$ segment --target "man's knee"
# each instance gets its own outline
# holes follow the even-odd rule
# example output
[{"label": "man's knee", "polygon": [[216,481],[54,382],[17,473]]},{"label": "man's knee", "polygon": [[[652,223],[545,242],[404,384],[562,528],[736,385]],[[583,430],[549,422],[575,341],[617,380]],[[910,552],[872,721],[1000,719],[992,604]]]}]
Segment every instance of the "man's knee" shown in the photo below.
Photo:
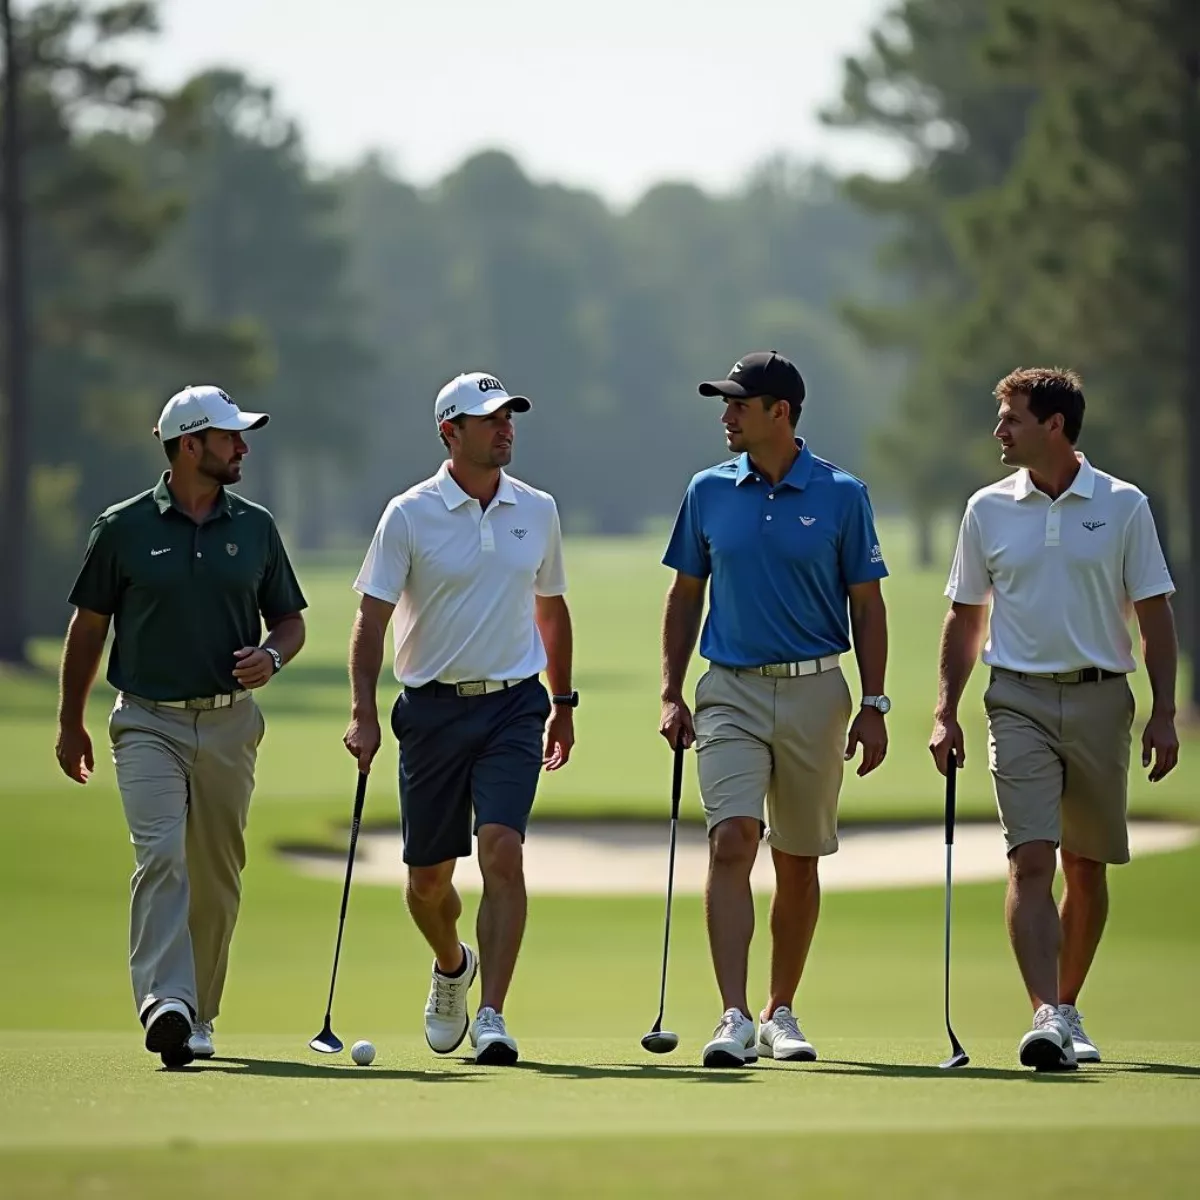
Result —
[{"label": "man's knee", "polygon": [[478,858],[480,870],[485,882],[501,884],[518,882],[523,877],[523,843],[521,835],[517,830],[497,824],[490,824],[479,827],[478,835]]},{"label": "man's knee", "polygon": [[1015,887],[1028,890],[1051,889],[1056,868],[1056,848],[1053,843],[1045,841],[1033,841],[1014,847],[1009,856],[1009,876]]},{"label": "man's knee", "polygon": [[755,859],[761,839],[761,825],[756,819],[736,817],[721,822],[710,832],[710,861],[714,867],[742,867],[749,870]]},{"label": "man's knee", "polygon": [[410,899],[424,905],[435,905],[445,898],[452,886],[454,865],[454,861],[428,866],[412,866],[408,868],[407,892]]},{"label": "man's knee", "polygon": [[1106,884],[1107,864],[1095,860],[1082,857],[1064,849],[1062,853],[1062,866],[1068,887],[1091,892],[1102,890]]},{"label": "man's knee", "polygon": [[773,849],[773,859],[775,867],[777,885],[780,890],[798,891],[811,889],[818,884],[819,857],[792,855]]},{"label": "man's knee", "polygon": [[187,864],[186,841],[184,827],[180,825],[158,836],[136,840],[137,879],[187,881]]}]

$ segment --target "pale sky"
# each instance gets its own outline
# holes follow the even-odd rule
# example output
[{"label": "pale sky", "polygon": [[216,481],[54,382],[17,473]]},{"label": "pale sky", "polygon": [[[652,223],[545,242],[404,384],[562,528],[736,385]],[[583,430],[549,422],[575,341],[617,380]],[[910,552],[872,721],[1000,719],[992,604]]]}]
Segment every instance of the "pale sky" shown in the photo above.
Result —
[{"label": "pale sky", "polygon": [[605,0],[587,5],[553,0],[161,0],[164,34],[140,53],[153,82],[168,86],[209,65],[233,65],[274,88],[282,110],[299,121],[314,161],[338,167],[376,149],[409,181],[431,183],[480,147],[507,148],[534,177],[590,187],[617,204],[627,203],[656,181],[685,178],[715,191],[733,187],[757,161],[780,150],[840,167],[894,171],[902,161],[889,144],[822,128],[814,114],[839,92],[842,56],[864,49],[870,28],[888,7],[887,0]]}]

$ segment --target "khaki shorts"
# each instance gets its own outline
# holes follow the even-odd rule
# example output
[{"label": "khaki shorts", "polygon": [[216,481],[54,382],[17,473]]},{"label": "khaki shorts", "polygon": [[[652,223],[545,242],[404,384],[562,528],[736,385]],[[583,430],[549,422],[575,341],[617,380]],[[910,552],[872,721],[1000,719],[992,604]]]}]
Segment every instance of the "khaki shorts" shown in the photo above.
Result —
[{"label": "khaki shorts", "polygon": [[714,666],[701,677],[696,688],[695,714],[699,783],[709,832],[720,822],[737,817],[753,818],[766,825],[766,839],[773,848],[794,856],[811,857],[833,854],[837,849],[837,810],[844,765],[845,739],[852,706],[849,689],[840,667],[812,676],[776,678]]},{"label": "khaki shorts", "polygon": [[1066,685],[994,669],[984,700],[989,722],[989,759],[1000,817],[1009,851],[1030,841],[1049,841],[1074,854],[1097,862],[1123,864],[1130,859],[1127,825],[1127,788],[1135,701],[1125,678]]}]

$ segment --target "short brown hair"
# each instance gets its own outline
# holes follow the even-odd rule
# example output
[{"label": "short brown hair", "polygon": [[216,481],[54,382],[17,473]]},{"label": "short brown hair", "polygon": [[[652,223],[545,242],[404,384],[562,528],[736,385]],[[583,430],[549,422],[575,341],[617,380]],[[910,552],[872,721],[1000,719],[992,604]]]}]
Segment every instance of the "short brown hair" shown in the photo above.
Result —
[{"label": "short brown hair", "polygon": [[1060,414],[1064,420],[1064,434],[1072,445],[1077,442],[1081,432],[1086,405],[1080,377],[1072,370],[1056,368],[1022,368],[1013,371],[999,381],[993,393],[998,401],[1011,401],[1016,395],[1026,395],[1030,412],[1043,424],[1051,415]]}]

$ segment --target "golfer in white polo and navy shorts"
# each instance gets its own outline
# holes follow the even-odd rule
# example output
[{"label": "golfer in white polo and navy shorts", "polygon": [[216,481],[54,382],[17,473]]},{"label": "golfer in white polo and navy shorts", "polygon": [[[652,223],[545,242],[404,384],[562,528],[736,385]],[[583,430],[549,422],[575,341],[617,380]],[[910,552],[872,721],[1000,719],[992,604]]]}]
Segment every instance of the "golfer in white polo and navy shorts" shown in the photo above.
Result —
[{"label": "golfer in white polo and navy shorts", "polygon": [[[1002,462],[1016,469],[969,500],[946,592],[952,602],[942,636],[939,697],[930,749],[944,774],[951,749],[964,762],[958,705],[980,648],[991,675],[985,696],[991,772],[1009,857],[1008,932],[1034,1011],[1033,1025],[1018,1044],[1019,1061],[1038,1070],[1074,1069],[1078,1063],[1100,1061],[1100,1051],[1084,1029],[1077,1002],[1101,939],[1108,912],[1107,865],[1128,863],[1127,787],[1135,703],[1127,678],[1136,668],[1128,622],[1136,614],[1153,698],[1142,740],[1142,761],[1154,783],[1174,769],[1179,749],[1174,723],[1177,645],[1170,601],[1173,588],[1147,498],[1137,487],[1096,469],[1076,448],[1086,407],[1081,384],[1074,372],[1035,367],[1010,373],[996,387]],[[1060,853],[1065,883],[1061,907],[1054,906],[1056,851]]]},{"label": "golfer in white polo and navy shorts", "polygon": [[[485,372],[457,376],[437,394],[434,422],[450,457],[436,474],[391,500],[383,513],[354,587],[362,596],[351,642],[352,718],[344,743],[366,772],[382,741],[375,699],[387,624],[392,623],[395,674],[402,687],[390,720],[400,748],[400,800],[409,910],[436,957],[424,1021],[427,1041],[435,1053],[453,1053],[469,1033],[477,1062],[506,1066],[518,1061],[517,1041],[507,1032],[503,1010],[527,920],[522,846],[541,771],[563,767],[573,746],[572,640],[558,511],[553,497],[506,474],[514,439],[513,414],[528,412],[531,404]],[[470,856],[474,831],[484,888],[477,921],[479,955],[457,935],[462,902],[452,882],[456,859]],[[480,1004],[474,1021],[468,1020],[468,993],[478,969],[482,975]],[[545,670],[551,693],[538,677]]]}]

